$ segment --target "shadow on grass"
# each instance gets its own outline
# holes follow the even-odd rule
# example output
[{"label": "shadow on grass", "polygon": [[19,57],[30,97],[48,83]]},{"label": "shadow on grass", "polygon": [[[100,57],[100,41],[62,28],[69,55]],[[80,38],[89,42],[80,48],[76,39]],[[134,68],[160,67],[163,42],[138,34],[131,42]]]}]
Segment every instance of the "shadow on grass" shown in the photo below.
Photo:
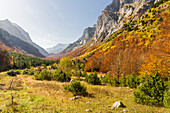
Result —
[{"label": "shadow on grass", "polygon": [[96,98],[95,97],[92,93],[88,93],[86,97],[92,98]]}]

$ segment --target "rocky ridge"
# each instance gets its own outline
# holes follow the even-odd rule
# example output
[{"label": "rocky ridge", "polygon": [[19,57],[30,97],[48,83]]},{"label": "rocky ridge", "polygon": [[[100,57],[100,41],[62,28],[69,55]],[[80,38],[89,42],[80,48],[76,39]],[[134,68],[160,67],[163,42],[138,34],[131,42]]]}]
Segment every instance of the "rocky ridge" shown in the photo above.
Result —
[{"label": "rocky ridge", "polygon": [[27,55],[35,56],[39,57],[43,57],[45,56],[41,54],[38,49],[33,46],[29,43],[25,42],[27,41],[22,40],[17,37],[10,34],[6,31],[4,29],[0,28],[0,44],[3,49],[7,49],[13,51],[14,51]]},{"label": "rocky ridge", "polygon": [[42,48],[33,42],[30,37],[28,33],[25,31],[18,25],[9,21],[8,19],[4,20],[1,20],[0,23],[0,28],[4,29],[6,31],[12,35],[30,44],[39,50],[40,53],[45,56],[48,56],[48,53]]},{"label": "rocky ridge", "polygon": [[89,27],[85,29],[82,36],[75,42],[71,44],[62,51],[63,53],[67,53],[72,51],[78,48],[79,48],[91,40],[92,36],[93,37],[96,30],[96,25],[92,26],[94,27]]},{"label": "rocky ridge", "polygon": [[95,34],[94,33],[95,42],[98,43],[102,42],[103,41],[109,37],[110,35],[119,30],[123,28],[124,26],[125,28],[124,23],[128,17],[132,17],[132,20],[128,22],[131,22],[135,20],[135,15],[140,14],[141,14],[151,7],[154,3],[154,0],[113,0],[111,4],[106,7],[102,12],[100,16],[98,17]]},{"label": "rocky ridge", "polygon": [[50,54],[56,54],[60,52],[68,46],[70,44],[62,44],[60,43],[55,46],[50,48],[46,48],[46,51]]}]

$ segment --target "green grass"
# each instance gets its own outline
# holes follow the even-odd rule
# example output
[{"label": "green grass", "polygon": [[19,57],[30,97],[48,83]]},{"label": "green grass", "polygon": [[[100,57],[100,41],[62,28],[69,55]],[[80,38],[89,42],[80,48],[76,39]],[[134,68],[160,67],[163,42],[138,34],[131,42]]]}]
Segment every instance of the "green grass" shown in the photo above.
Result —
[{"label": "green grass", "polygon": [[[0,86],[2,88],[4,88],[0,90],[0,109],[2,109],[2,112],[19,112],[26,113],[30,112],[39,113],[39,112],[44,113],[81,113],[85,112],[86,109],[91,109],[93,113],[99,113],[100,111],[103,113],[109,113],[113,112],[115,113],[119,113],[125,109],[129,111],[129,113],[166,113],[170,112],[170,110],[162,107],[149,106],[138,104],[135,103],[133,99],[133,90],[129,88],[123,86],[120,90],[118,87],[112,87],[108,85],[104,86],[98,85],[90,85],[81,80],[82,85],[83,84],[87,87],[87,91],[90,95],[86,97],[82,97],[82,99],[74,100],[70,100],[71,97],[73,97],[72,93],[68,92],[64,89],[62,85],[67,84],[69,83],[62,83],[54,81],[35,81],[34,76],[22,75],[18,75],[16,79],[15,77],[4,76],[5,73],[1,73],[0,78],[0,84],[5,84],[5,86]],[[115,110],[111,110],[111,109],[112,108],[107,106],[111,106],[117,101],[122,101],[125,106],[126,104],[126,108],[119,108]],[[10,81],[14,78],[14,83],[14,90],[9,90],[7,89],[9,85]],[[12,111],[11,100],[11,92],[14,96],[14,104],[13,109]],[[92,103],[86,104],[89,100]],[[19,84],[17,82],[21,85],[15,85],[15,84]]]}]

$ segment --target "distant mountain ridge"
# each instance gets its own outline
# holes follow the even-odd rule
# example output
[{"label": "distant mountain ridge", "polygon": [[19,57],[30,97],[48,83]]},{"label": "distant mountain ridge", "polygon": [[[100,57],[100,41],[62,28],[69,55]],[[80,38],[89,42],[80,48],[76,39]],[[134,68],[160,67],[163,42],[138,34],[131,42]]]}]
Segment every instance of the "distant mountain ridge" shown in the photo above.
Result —
[{"label": "distant mountain ridge", "polygon": [[45,56],[41,54],[38,49],[33,46],[29,43],[25,42],[27,41],[22,40],[17,37],[10,34],[6,31],[4,29],[0,28],[0,41],[1,47],[6,47],[2,49],[7,49],[18,52],[23,54],[40,57],[44,57]]},{"label": "distant mountain ridge", "polygon": [[49,55],[45,50],[33,42],[30,37],[28,33],[23,30],[20,26],[16,24],[11,22],[7,19],[5,20],[1,20],[0,23],[0,28],[4,29],[6,31],[10,34],[16,37],[17,37],[22,40],[30,44],[39,50],[39,51],[42,55],[47,56]]},{"label": "distant mountain ridge", "polygon": [[46,48],[46,51],[50,54],[56,54],[60,52],[66,48],[69,44],[62,44],[60,43],[55,46],[50,48]]},{"label": "distant mountain ridge", "polygon": [[62,53],[67,53],[79,48],[85,44],[89,41],[90,41],[92,37],[93,37],[96,30],[96,25],[93,25],[93,27],[89,27],[84,30],[83,34],[78,40],[71,44],[62,51]]}]

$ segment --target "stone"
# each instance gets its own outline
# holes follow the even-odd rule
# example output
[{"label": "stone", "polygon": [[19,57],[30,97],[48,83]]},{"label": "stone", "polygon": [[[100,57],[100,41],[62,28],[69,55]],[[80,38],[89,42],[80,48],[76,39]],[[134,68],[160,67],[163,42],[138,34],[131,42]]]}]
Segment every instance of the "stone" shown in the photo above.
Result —
[{"label": "stone", "polygon": [[89,101],[87,102],[85,103],[87,104],[92,103]]},{"label": "stone", "polygon": [[70,98],[70,100],[74,100],[82,98],[81,96],[77,96]]},{"label": "stone", "polygon": [[120,101],[118,101],[114,103],[112,107],[112,109],[116,109],[120,107],[127,107]]},{"label": "stone", "polygon": [[75,81],[74,79],[71,79],[70,82],[71,83]]},{"label": "stone", "polygon": [[129,112],[125,109],[124,108],[122,112],[124,113],[125,112]]},{"label": "stone", "polygon": [[20,72],[18,71],[13,72],[16,74],[20,74]]},{"label": "stone", "polygon": [[87,109],[84,111],[88,112],[92,112],[92,110],[91,109]]},{"label": "stone", "polygon": [[118,87],[118,89],[121,89],[121,87]]}]

